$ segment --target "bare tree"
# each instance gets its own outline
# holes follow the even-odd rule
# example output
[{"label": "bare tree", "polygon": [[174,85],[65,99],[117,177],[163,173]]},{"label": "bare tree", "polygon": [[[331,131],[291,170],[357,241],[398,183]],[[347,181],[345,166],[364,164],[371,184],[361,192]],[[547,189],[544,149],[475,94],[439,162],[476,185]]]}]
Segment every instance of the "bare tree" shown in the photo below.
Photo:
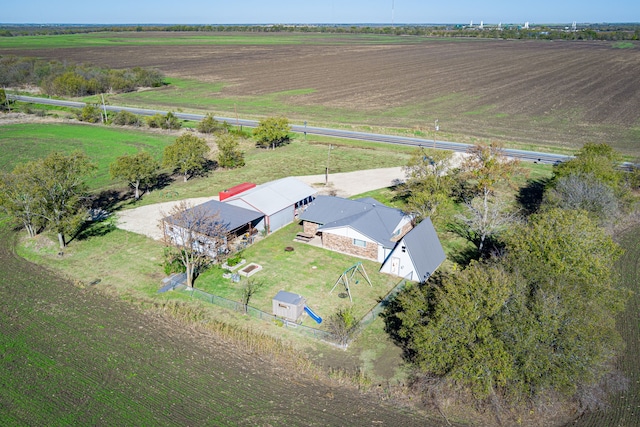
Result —
[{"label": "bare tree", "polygon": [[245,284],[242,289],[242,302],[244,309],[245,315],[248,311],[248,306],[250,301],[253,296],[265,283],[261,281],[257,281],[253,279],[249,279]]},{"label": "bare tree", "polygon": [[161,220],[159,225],[163,231],[163,240],[166,245],[174,248],[177,252],[176,256],[185,268],[187,279],[187,286],[191,289],[195,280],[203,269],[216,261],[218,254],[224,247],[228,230],[226,226],[220,218],[219,213],[208,210],[201,205],[194,207],[183,201],[178,204]]},{"label": "bare tree", "polygon": [[501,184],[509,184],[511,176],[522,171],[518,161],[507,157],[499,143],[488,145],[477,145],[470,148],[462,166],[462,177],[468,179],[472,187],[472,193],[476,197],[466,202],[468,214],[463,216],[463,221],[469,228],[470,235],[475,235],[479,238],[478,250],[482,252],[486,237],[498,230],[509,222],[510,216],[505,209],[505,203],[495,200],[497,187]]},{"label": "bare tree", "polygon": [[579,209],[589,212],[600,224],[605,224],[614,220],[619,215],[620,211],[618,200],[613,189],[603,182],[599,180],[592,174],[583,174],[579,173],[561,177],[556,180],[555,187],[549,190],[545,195],[545,201],[547,205],[556,206],[562,209]]},{"label": "bare tree", "polygon": [[518,222],[519,218],[518,213],[514,211],[508,203],[502,199],[496,198],[489,198],[477,197],[465,203],[466,212],[455,217],[467,227],[468,238],[478,243],[478,251],[482,253],[487,238],[502,231],[509,225]]}]

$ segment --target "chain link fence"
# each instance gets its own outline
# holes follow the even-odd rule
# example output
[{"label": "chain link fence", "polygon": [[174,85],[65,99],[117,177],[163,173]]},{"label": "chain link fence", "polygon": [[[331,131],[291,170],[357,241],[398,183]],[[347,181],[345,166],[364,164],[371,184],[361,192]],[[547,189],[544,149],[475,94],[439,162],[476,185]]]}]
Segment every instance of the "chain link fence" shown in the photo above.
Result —
[{"label": "chain link fence", "polygon": [[392,290],[388,292],[382,300],[368,312],[363,316],[360,323],[361,327],[367,326],[375,320],[384,310],[389,303],[411,282],[404,277]]},{"label": "chain link fence", "polygon": [[[213,304],[226,309],[244,313],[254,318],[270,322],[306,336],[324,341],[340,348],[346,348],[357,337],[358,333],[353,334],[346,342],[338,342],[337,338],[330,332],[298,324],[262,311],[254,307],[248,306],[235,301],[211,294],[195,288],[188,289],[185,285],[186,281],[186,276],[176,276],[171,278],[168,284],[162,288],[166,290],[174,290],[189,293],[191,297]],[[360,330],[371,323],[382,313],[389,302],[410,283],[407,279],[402,279],[380,302],[364,315],[360,322]]]}]

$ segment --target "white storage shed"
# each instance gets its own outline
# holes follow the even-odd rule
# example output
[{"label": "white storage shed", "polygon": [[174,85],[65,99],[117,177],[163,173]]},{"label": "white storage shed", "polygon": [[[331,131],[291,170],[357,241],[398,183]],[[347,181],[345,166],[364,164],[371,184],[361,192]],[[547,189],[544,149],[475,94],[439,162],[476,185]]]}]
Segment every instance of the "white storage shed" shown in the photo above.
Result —
[{"label": "white storage shed", "polygon": [[273,314],[278,317],[294,322],[296,322],[303,313],[306,302],[306,299],[300,295],[281,290],[276,295],[272,300]]}]

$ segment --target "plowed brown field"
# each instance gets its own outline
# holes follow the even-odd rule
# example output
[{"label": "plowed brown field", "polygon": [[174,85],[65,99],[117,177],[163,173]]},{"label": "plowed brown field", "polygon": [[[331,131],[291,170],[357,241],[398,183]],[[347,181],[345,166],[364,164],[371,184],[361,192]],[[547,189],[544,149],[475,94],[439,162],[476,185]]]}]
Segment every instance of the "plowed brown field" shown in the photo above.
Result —
[{"label": "plowed brown field", "polygon": [[[442,138],[448,134],[462,140],[476,137],[528,144],[565,146],[574,149],[587,142],[607,142],[628,155],[640,155],[640,45],[630,49],[617,49],[607,42],[585,42],[494,40],[435,40],[407,38],[405,42],[377,42],[364,38],[350,37],[347,41],[333,38],[325,42],[268,44],[264,43],[227,45],[209,44],[175,45],[132,45],[21,51],[0,49],[0,54],[9,53],[92,63],[113,67],[156,67],[171,76],[225,84],[221,91],[210,96],[233,100],[239,113],[252,114],[252,105],[244,103],[248,98],[296,90],[307,90],[303,94],[284,96],[283,114],[294,120],[431,130],[435,119],[439,119]],[[181,37],[175,34],[157,33],[158,40]],[[133,34],[122,37],[138,37]]]}]

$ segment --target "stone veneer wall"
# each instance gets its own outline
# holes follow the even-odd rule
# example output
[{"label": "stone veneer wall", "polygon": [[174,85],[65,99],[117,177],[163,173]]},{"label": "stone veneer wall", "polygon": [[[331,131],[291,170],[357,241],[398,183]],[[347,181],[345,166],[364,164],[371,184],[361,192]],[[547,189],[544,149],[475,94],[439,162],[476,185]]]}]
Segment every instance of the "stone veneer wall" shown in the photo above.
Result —
[{"label": "stone veneer wall", "polygon": [[303,232],[308,234],[315,235],[319,226],[317,223],[309,222],[304,220],[303,225]]},{"label": "stone veneer wall", "polygon": [[341,236],[329,233],[323,233],[322,236],[323,247],[340,252],[350,254],[375,261],[377,261],[378,255],[378,246],[376,243],[366,242],[366,247],[360,247],[353,244],[353,238]]}]

